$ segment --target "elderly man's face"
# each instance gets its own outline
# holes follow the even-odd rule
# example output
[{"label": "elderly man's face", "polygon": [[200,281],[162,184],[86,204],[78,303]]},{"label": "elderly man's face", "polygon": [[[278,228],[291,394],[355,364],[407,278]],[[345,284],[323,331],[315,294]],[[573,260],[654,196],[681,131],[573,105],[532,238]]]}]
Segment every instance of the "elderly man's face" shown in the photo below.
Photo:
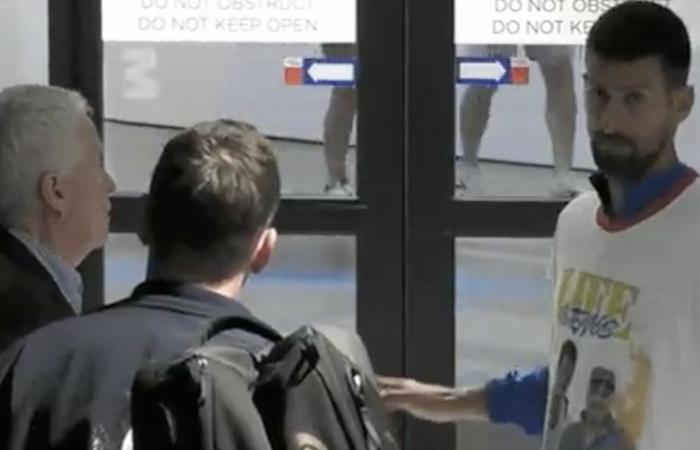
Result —
[{"label": "elderly man's face", "polygon": [[69,173],[63,177],[63,182],[65,199],[64,222],[64,229],[70,239],[75,252],[85,257],[92,251],[102,246],[108,236],[110,211],[111,207],[109,197],[115,190],[115,182],[102,166],[102,146],[96,130],[89,118],[85,117],[77,130],[82,153],[82,157]]}]

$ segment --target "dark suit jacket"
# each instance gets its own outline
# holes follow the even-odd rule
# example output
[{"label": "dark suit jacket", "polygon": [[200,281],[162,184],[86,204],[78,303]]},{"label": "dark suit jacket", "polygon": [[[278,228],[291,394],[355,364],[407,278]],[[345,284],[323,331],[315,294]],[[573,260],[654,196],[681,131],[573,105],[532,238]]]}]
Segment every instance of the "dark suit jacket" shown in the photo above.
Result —
[{"label": "dark suit jacket", "polygon": [[47,270],[26,247],[6,230],[0,227],[0,351],[4,350],[14,342],[25,335],[51,322],[75,315],[74,311]]}]

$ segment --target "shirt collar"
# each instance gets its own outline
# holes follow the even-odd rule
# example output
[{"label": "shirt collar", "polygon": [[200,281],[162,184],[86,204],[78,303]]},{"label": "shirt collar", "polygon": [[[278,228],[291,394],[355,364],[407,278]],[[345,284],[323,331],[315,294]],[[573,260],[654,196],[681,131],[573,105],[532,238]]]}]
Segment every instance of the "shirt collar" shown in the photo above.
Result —
[{"label": "shirt collar", "polygon": [[[130,298],[123,302],[111,305],[106,308],[115,307],[133,302],[145,307],[167,310],[193,316],[197,316],[207,319],[216,319],[222,317],[238,317],[257,324],[258,328],[266,329],[268,334],[279,336],[273,327],[257,318],[254,314],[239,301],[219,294],[201,286],[174,281],[154,280],[148,280],[136,287]],[[254,348],[261,349],[269,341],[255,333],[247,332],[243,332],[238,338],[245,348]]]},{"label": "shirt collar", "polygon": [[131,301],[141,301],[144,297],[148,297],[152,300],[156,297],[162,296],[169,297],[168,303],[176,308],[180,308],[183,312],[208,317],[215,317],[223,314],[239,316],[250,319],[255,319],[254,315],[240,301],[224,296],[200,286],[172,281],[158,280],[149,280],[142,283],[135,288],[131,296]]},{"label": "shirt collar", "polygon": [[665,170],[645,178],[638,182],[625,186],[623,201],[619,214],[615,215],[612,210],[612,200],[606,175],[601,172],[597,172],[590,177],[590,181],[597,192],[601,201],[604,213],[610,217],[615,216],[616,219],[629,219],[641,213],[671,189],[692,170],[682,163],[678,163]]},{"label": "shirt collar", "polygon": [[60,256],[27,233],[23,231],[15,229],[11,229],[7,231],[25,246],[34,257],[38,260],[51,276],[61,292],[67,301],[76,313],[81,313],[82,308],[83,286],[82,278],[78,271],[63,260]]}]

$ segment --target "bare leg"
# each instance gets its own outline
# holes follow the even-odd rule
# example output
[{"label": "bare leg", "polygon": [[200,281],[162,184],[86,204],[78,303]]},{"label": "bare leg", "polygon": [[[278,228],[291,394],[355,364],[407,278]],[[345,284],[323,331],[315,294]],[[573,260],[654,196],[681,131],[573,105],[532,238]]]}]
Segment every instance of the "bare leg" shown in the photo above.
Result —
[{"label": "bare leg", "polygon": [[576,118],[577,110],[572,62],[570,58],[557,58],[552,60],[541,60],[539,64],[544,80],[546,91],[546,120],[550,135],[552,148],[555,176],[564,183],[566,179],[570,174],[572,166],[574,143],[576,128]]},{"label": "bare leg", "polygon": [[357,104],[356,92],[354,88],[336,87],[332,91],[329,105],[324,122],[324,151],[326,164],[328,172],[328,187],[332,187],[337,184],[344,185],[348,183],[346,160]]},{"label": "bare leg", "polygon": [[481,194],[483,189],[478,159],[482,139],[489,121],[492,98],[497,89],[490,86],[469,86],[465,92],[460,103],[460,114],[459,127],[464,157],[464,162],[457,165],[456,176],[456,188],[465,189],[472,194]]},{"label": "bare leg", "polygon": [[[323,126],[324,154],[327,171],[327,182],[325,188],[326,192],[331,192],[335,189],[339,189],[347,193],[351,193],[348,186],[349,180],[346,167],[346,159],[355,116],[357,108],[357,93],[353,87],[334,87],[331,92],[328,109],[325,116]],[[322,44],[322,53],[329,58],[351,58],[356,57],[356,46],[352,44]]]},{"label": "bare leg", "polygon": [[496,87],[484,86],[469,86],[464,94],[460,106],[460,133],[466,166],[474,167],[478,166],[478,156],[482,138],[486,129],[490,115],[491,104],[493,96],[496,91]]}]

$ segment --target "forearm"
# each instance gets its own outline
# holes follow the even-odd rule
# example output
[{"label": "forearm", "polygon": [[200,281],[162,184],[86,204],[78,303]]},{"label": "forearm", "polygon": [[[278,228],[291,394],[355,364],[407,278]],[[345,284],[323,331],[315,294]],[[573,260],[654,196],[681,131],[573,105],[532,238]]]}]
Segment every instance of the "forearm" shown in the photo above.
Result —
[{"label": "forearm", "polygon": [[417,417],[422,419],[440,423],[462,421],[488,421],[488,415],[485,392],[483,388],[456,389],[445,388],[424,395],[417,399],[405,408],[408,412]]},{"label": "forearm", "polygon": [[513,371],[502,378],[494,379],[481,387],[459,389],[423,383],[411,379],[382,377],[380,381],[383,398],[388,409],[405,411],[419,418],[435,422],[480,421],[490,421],[495,423],[520,425],[529,435],[540,435],[542,432],[547,399],[548,381],[548,371],[546,367],[541,367],[522,376]]}]

